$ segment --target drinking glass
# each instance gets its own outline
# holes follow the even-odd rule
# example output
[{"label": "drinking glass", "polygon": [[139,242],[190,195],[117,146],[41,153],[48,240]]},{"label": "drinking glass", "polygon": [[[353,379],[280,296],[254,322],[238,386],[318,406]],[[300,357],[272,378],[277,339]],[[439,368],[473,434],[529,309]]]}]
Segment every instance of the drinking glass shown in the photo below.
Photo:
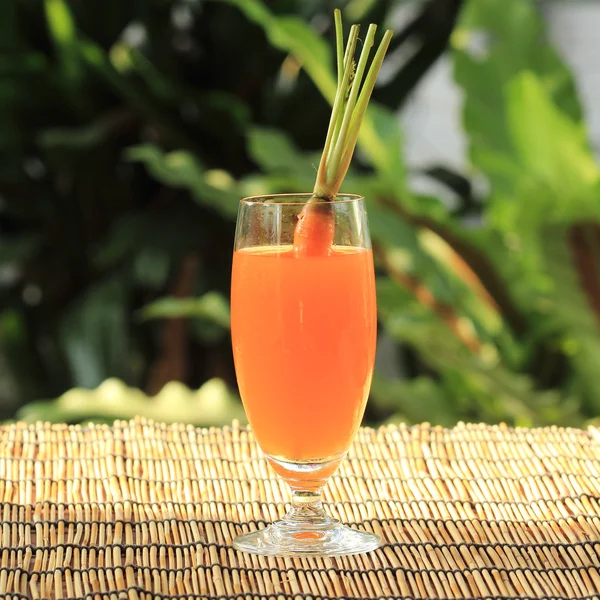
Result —
[{"label": "drinking glass", "polygon": [[376,305],[373,260],[364,199],[353,195],[339,195],[335,201],[311,203],[306,209],[325,215],[334,242],[317,251],[294,248],[294,230],[301,213],[312,195],[286,195],[244,198],[239,206],[232,271],[231,308],[231,328],[236,374],[245,411],[257,441],[271,466],[291,487],[291,508],[284,518],[264,529],[237,537],[232,544],[239,550],[264,555],[339,555],[361,553],[376,549],[381,543],[376,535],[348,528],[326,514],[322,508],[321,490],[344,457],[361,423],[372,379],[376,340]]}]

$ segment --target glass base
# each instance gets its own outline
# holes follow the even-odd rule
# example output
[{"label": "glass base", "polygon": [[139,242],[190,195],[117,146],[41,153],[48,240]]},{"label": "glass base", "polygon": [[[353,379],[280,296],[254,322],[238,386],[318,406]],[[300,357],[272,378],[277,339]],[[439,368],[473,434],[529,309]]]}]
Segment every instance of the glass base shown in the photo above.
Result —
[{"label": "glass base", "polygon": [[346,453],[341,453],[333,456],[311,460],[290,460],[283,457],[267,454],[265,455],[270,465],[277,474],[284,478],[292,490],[318,490],[322,488],[328,479],[337,469]]},{"label": "glass base", "polygon": [[323,514],[313,521],[307,520],[285,519],[277,522],[264,529],[237,537],[233,541],[233,546],[238,550],[254,554],[286,556],[336,556],[358,554],[372,551],[380,547],[381,541],[377,535],[355,530],[343,525],[338,521]]}]

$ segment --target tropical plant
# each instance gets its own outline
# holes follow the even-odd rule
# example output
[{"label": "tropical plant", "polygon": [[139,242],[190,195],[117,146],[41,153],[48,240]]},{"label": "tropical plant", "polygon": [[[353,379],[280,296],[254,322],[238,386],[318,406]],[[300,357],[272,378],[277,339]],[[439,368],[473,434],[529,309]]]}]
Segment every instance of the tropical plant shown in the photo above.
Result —
[{"label": "tropical plant", "polygon": [[[465,91],[464,122],[470,142],[471,173],[456,174],[434,164],[428,172],[462,193],[453,208],[436,198],[419,196],[409,189],[401,149],[401,136],[394,113],[374,105],[360,140],[364,168],[350,173],[344,190],[363,193],[368,199],[371,225],[380,273],[378,295],[381,322],[387,335],[396,340],[405,376],[391,379],[379,371],[373,384],[374,416],[449,424],[461,419],[508,422],[518,424],[579,424],[596,414],[591,368],[597,333],[589,252],[593,251],[595,210],[598,205],[598,170],[585,137],[581,111],[572,78],[552,48],[542,40],[542,24],[532,4],[524,0],[468,2],[452,37],[456,79]],[[234,196],[310,188],[314,155],[300,151],[283,132],[254,125],[249,131],[248,148],[263,174],[227,183]],[[326,48],[317,61],[311,31],[306,27],[288,31],[286,22],[250,2],[236,3],[252,19],[262,24],[275,47],[296,57],[329,102],[335,85]],[[485,178],[491,192],[475,198],[473,178]],[[169,156],[155,156],[145,164],[156,175]]]},{"label": "tropical plant", "polygon": [[[113,376],[155,395],[167,381],[180,380],[195,388],[217,376],[236,389],[228,337],[228,294],[233,224],[238,197],[223,188],[231,178],[249,175],[255,169],[245,143],[251,123],[284,131],[302,148],[315,148],[322,142],[316,134],[327,121],[329,108],[292,56],[286,59],[236,7],[222,2],[191,0],[144,0],[134,3],[111,0],[92,4],[75,0],[7,0],[0,5],[0,304],[0,416],[9,417],[24,402],[57,396],[72,387],[94,388]],[[459,5],[430,1],[411,23],[411,38],[420,46],[409,71],[399,70],[384,89],[390,102],[397,103],[443,49]],[[293,28],[311,20],[327,31],[333,6],[320,2],[279,0],[268,5]],[[352,20],[384,20],[393,3],[353,0],[344,7]],[[158,156],[169,150],[167,164],[152,177],[138,163]],[[326,43],[310,30],[320,47]]]},{"label": "tropical plant", "polygon": [[[234,387],[227,328],[227,299],[231,241],[238,198],[245,195],[312,189],[328,113],[335,91],[330,3],[245,0],[140,2],[145,11],[135,13],[133,4],[109,1],[96,8],[88,3],[47,0],[43,5],[25,0],[5,2],[0,23],[17,23],[5,37],[13,46],[0,59],[5,76],[0,84],[0,191],[5,199],[1,215],[0,259],[4,265],[0,322],[3,398],[28,399],[57,396],[72,386],[95,387],[108,377],[119,377],[154,394],[173,378],[197,387],[218,376]],[[410,59],[377,88],[359,139],[358,162],[349,172],[342,191],[361,193],[367,198],[378,271],[378,300],[382,336],[393,357],[375,373],[369,416],[372,422],[388,418],[451,424],[459,419],[517,424],[581,424],[597,415],[600,399],[591,376],[599,351],[600,286],[597,282],[599,173],[586,139],[582,113],[570,74],[547,42],[532,0],[467,0],[450,38],[457,82],[465,92],[464,125],[469,142],[470,172],[457,174],[433,164],[427,174],[448,186],[454,195],[454,203],[415,193],[410,187],[396,111],[418,79],[443,51],[461,2],[429,1],[405,30],[394,35],[392,49],[420,44]],[[351,0],[346,7],[350,20],[384,22],[394,3]],[[27,418],[78,419],[99,414],[64,415],[60,403],[28,408]],[[481,193],[474,179],[486,181],[489,192]]]}]

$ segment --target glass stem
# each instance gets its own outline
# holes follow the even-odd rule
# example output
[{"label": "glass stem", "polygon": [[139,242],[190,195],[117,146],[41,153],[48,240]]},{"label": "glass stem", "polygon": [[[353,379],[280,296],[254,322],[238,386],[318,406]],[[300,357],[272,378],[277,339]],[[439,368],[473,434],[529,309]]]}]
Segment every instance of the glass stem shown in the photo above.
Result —
[{"label": "glass stem", "polygon": [[307,523],[324,520],[328,519],[322,507],[321,490],[300,490],[294,489],[292,492],[291,507],[285,517],[285,521],[299,523]]}]

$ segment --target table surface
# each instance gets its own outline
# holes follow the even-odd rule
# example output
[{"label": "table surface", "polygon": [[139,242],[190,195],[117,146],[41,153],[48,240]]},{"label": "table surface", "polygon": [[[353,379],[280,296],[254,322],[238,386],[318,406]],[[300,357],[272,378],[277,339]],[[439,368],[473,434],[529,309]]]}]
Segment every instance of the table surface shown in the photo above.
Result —
[{"label": "table surface", "polygon": [[249,430],[240,426],[206,429],[136,420],[107,426],[11,425],[0,428],[0,463],[1,539],[0,592],[3,598],[92,598],[96,600],[130,598],[367,598],[390,597],[425,598],[595,598],[600,588],[600,430],[548,429],[531,430],[461,424],[454,428],[388,426],[377,430],[361,429],[347,459],[323,492],[327,510],[342,521],[381,535],[385,545],[371,554],[334,558],[266,558],[242,554],[231,548],[231,538],[283,516],[288,495],[287,486],[268,469]]}]

